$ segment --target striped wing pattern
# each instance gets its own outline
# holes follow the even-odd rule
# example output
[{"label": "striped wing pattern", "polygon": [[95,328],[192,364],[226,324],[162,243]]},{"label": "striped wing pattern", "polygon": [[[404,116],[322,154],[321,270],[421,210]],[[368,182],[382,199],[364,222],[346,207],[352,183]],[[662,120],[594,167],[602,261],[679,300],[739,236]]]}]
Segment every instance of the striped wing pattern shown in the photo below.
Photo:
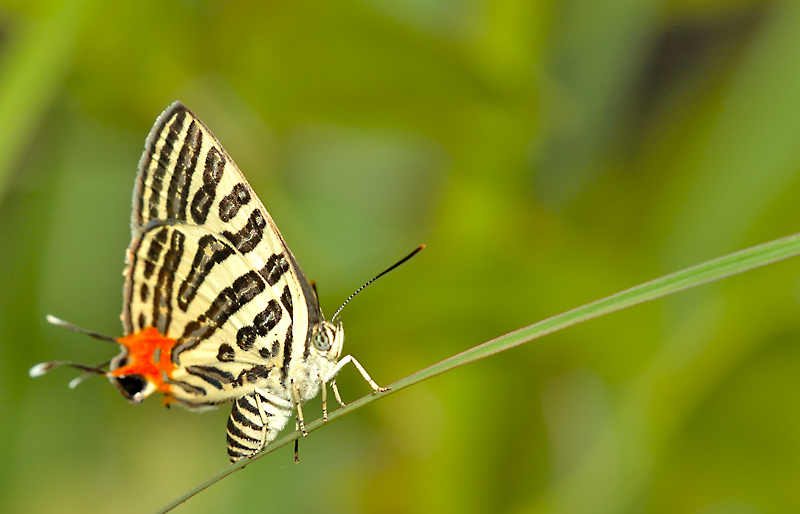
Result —
[{"label": "striped wing pattern", "polygon": [[170,349],[171,372],[163,375],[167,396],[185,406],[195,408],[235,401],[228,425],[228,445],[230,458],[235,461],[268,443],[287,422],[293,406],[288,374],[308,357],[311,327],[323,320],[316,297],[272,219],[234,163],[208,129],[193,113],[177,101],[160,116],[147,139],[133,196],[132,239],[126,258],[123,323],[126,335],[139,333],[150,326],[176,343]]}]

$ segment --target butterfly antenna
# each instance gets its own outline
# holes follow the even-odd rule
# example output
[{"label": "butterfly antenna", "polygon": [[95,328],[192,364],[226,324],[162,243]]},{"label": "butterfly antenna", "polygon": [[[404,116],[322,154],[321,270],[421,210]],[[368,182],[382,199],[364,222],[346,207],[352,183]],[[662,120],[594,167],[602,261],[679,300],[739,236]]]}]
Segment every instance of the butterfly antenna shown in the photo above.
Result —
[{"label": "butterfly antenna", "polygon": [[116,343],[118,342],[116,338],[95,332],[88,330],[82,328],[53,316],[48,314],[45,319],[50,323],[61,327],[71,331],[87,335],[96,339],[109,342]]},{"label": "butterfly antenna", "polygon": [[409,254],[390,267],[368,281],[360,287],[352,294],[344,302],[335,313],[331,319],[331,323],[337,318],[344,307],[361,291],[379,278],[393,270],[413,257],[420,251],[425,248],[424,244],[418,247]]}]

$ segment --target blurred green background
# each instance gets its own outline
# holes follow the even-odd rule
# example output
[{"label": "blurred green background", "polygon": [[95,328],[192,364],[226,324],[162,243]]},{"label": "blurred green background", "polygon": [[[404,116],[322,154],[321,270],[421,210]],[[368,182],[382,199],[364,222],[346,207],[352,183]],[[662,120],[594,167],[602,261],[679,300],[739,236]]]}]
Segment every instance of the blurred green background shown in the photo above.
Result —
[{"label": "blurred green background", "polygon": [[[203,118],[250,180],[310,278],[316,280],[328,316],[360,284],[422,242],[429,249],[358,296],[343,313],[351,352],[382,386],[501,334],[672,271],[800,230],[800,2],[741,0],[539,0],[143,1],[135,2],[2,0],[0,15],[0,512],[151,512],[226,465],[224,408],[201,414],[163,407],[155,399],[133,408],[102,378],[68,390],[69,369],[31,380],[27,369],[41,360],[68,359],[94,364],[118,350],[45,323],[48,312],[100,333],[119,335],[123,258],[129,239],[130,196],[144,140],[159,113],[178,98]],[[577,326],[452,372],[371,404],[301,440],[301,463],[294,465],[290,446],[256,462],[178,508],[176,512],[480,513],[790,513],[800,509],[800,262],[788,261]],[[346,402],[370,392],[355,370],[347,367],[338,381]],[[311,420],[321,413],[318,399],[305,408]]]}]

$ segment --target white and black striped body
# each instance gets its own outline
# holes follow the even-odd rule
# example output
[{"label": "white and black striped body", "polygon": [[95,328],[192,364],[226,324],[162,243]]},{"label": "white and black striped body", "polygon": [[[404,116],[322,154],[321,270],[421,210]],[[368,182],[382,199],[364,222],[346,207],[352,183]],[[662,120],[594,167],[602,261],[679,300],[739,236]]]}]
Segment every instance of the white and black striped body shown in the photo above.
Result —
[{"label": "white and black striped body", "polygon": [[[315,294],[271,218],[237,167],[208,129],[185,107],[177,101],[159,117],[146,143],[133,196],[132,241],[128,251],[122,320],[126,337],[120,339],[124,351],[111,363],[111,380],[129,400],[137,403],[156,390],[163,392],[168,399],[186,407],[197,408],[235,401],[228,425],[228,452],[233,461],[258,451],[284,427],[296,406],[312,397],[334,377],[343,342],[343,329],[324,320]],[[151,335],[157,342],[139,343]],[[157,362],[155,371],[147,367]]]}]

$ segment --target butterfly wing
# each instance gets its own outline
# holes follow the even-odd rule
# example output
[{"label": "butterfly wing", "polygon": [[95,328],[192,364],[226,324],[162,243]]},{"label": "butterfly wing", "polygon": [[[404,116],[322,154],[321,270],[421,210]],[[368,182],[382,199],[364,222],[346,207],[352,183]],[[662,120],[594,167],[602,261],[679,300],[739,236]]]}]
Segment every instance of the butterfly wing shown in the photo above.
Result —
[{"label": "butterfly wing", "polygon": [[177,341],[171,351],[173,396],[188,407],[215,404],[249,394],[259,380],[275,385],[275,395],[285,396],[286,376],[292,361],[303,357],[311,327],[323,318],[315,295],[272,219],[237,167],[205,125],[178,101],[161,114],[147,140],[133,195],[132,241],[128,251],[122,320],[126,334],[134,334],[152,326],[161,334]]}]

